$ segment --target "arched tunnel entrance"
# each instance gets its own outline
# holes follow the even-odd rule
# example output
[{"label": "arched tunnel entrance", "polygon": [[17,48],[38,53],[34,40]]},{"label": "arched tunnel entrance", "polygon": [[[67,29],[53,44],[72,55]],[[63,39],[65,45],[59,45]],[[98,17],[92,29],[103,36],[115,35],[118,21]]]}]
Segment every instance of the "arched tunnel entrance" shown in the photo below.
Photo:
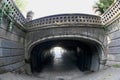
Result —
[{"label": "arched tunnel entrance", "polygon": [[61,71],[64,70],[71,70],[75,68],[77,68],[81,71],[97,71],[99,69],[100,59],[101,52],[102,52],[100,47],[101,47],[98,43],[90,41],[86,41],[82,40],[83,41],[75,40],[70,40],[63,39],[59,40],[51,40],[44,42],[38,44],[32,48],[31,53],[30,60],[31,70],[33,73],[36,72],[41,72],[46,68],[50,69],[51,70]]}]

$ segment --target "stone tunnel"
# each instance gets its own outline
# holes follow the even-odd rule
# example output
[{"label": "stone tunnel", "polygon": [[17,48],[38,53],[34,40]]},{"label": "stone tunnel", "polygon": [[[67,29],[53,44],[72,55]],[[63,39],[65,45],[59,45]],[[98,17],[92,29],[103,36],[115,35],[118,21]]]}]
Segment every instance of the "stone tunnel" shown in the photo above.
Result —
[{"label": "stone tunnel", "polygon": [[[103,28],[101,28],[100,19],[100,17],[91,15],[81,14],[62,14],[58,15],[54,15],[38,19],[39,20],[34,20],[30,22],[27,24],[28,28],[27,39],[26,46],[28,46],[27,53],[28,53],[26,57],[29,59],[31,67],[32,72],[38,72],[42,71],[45,67],[47,64],[47,68],[49,64],[53,67],[51,68],[55,68],[54,66],[60,65],[64,65],[60,67],[64,70],[68,65],[73,66],[77,68],[81,71],[98,71],[103,62],[104,64],[106,59],[105,47],[103,43],[105,42],[104,37],[105,32]],[[62,54],[62,55],[60,59],[55,59],[57,55],[55,56],[55,53],[51,52],[52,49],[56,47],[60,47],[66,51],[60,54]],[[98,20],[94,23],[91,17]],[[89,18],[86,20],[82,20],[82,22],[80,21],[83,17],[85,18]],[[94,24],[90,24],[90,19],[93,23]],[[37,25],[33,22],[39,22]],[[56,64],[57,63],[56,60],[59,61],[59,64]],[[73,21],[71,19],[72,17]],[[43,20],[44,22],[41,21]],[[46,22],[51,22],[49,23]],[[62,64],[67,64],[65,65]],[[71,60],[71,64],[70,62]]]},{"label": "stone tunnel", "polygon": [[[87,41],[83,40],[79,39],[81,40],[67,39],[57,39],[55,40],[51,40],[40,43],[34,46],[31,50],[30,55],[30,59],[32,72],[37,71],[35,72],[39,72],[43,70],[42,69],[47,66],[48,68],[48,65],[51,65],[53,69],[54,67],[52,66],[56,66],[61,64],[62,65],[61,68],[63,67],[63,71],[65,67],[66,70],[67,69],[72,68],[70,67],[75,66],[79,68],[79,70],[84,71],[95,71],[99,70],[100,57],[103,53],[104,54],[102,49],[101,45],[100,45],[97,43],[93,41]],[[54,48],[58,48],[58,49],[55,54]],[[58,52],[58,51],[60,47],[62,52]],[[59,58],[59,62],[60,63],[56,62]],[[53,52],[50,51],[53,49]],[[70,66],[69,68],[67,67]],[[63,48],[63,52],[62,50]],[[58,59],[57,57],[58,55]],[[63,65],[64,63],[65,65]],[[60,56],[62,57],[59,57]]]},{"label": "stone tunnel", "polygon": [[[118,0],[109,8],[107,12],[105,12],[102,16],[98,16],[86,14],[63,14],[55,15],[44,17],[29,21],[26,20],[19,10],[14,4],[15,3],[11,0],[7,0],[7,3],[3,0],[0,3],[1,5],[5,4],[5,8],[0,7],[5,14],[2,14],[5,16],[1,16],[0,22],[0,73],[3,73],[11,71],[21,71],[21,69],[25,71],[24,65],[29,64],[30,70],[33,74],[35,72],[39,73],[46,69],[46,68],[50,70],[63,71],[71,70],[76,68],[83,72],[86,71],[97,71],[104,67],[106,60],[109,60],[106,55],[114,56],[116,60],[116,61],[120,61],[118,57],[119,57],[120,51],[119,53],[120,43],[119,45],[120,37],[120,18],[119,14],[120,8],[119,3],[120,5],[120,1]],[[8,11],[10,6],[11,7],[15,10],[11,14],[7,15],[7,9]]]}]

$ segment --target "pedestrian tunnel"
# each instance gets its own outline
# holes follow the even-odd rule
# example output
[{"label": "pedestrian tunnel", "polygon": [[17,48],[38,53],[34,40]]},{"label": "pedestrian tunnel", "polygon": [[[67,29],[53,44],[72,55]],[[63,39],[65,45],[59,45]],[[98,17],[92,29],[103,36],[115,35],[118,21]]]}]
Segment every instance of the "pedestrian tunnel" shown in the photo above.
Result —
[{"label": "pedestrian tunnel", "polygon": [[44,71],[44,69],[59,71],[67,71],[72,70],[76,68],[77,68],[81,71],[95,71],[99,70],[101,59],[101,55],[104,54],[103,51],[102,46],[100,46],[97,42],[88,40],[81,40],[65,39],[58,39],[54,40],[49,40],[42,42],[38,43],[31,48],[30,55],[30,62],[31,70],[34,74],[34,72],[39,72],[37,73]]}]

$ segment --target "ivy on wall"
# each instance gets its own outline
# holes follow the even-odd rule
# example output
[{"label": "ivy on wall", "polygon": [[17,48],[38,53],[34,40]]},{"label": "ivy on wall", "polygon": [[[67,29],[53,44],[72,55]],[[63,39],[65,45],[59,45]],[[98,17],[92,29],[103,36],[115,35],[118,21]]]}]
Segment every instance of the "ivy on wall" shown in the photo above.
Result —
[{"label": "ivy on wall", "polygon": [[7,30],[12,31],[14,20],[10,15],[13,11],[12,7],[9,7],[9,9],[6,8],[7,4],[5,1],[2,5],[1,9],[0,10],[0,28],[2,26],[3,18],[6,17],[7,17],[9,21],[9,26],[8,24]]},{"label": "ivy on wall", "polygon": [[2,21],[4,14],[4,10],[6,5],[7,4],[3,3],[1,8],[0,11],[0,26],[1,28]]}]

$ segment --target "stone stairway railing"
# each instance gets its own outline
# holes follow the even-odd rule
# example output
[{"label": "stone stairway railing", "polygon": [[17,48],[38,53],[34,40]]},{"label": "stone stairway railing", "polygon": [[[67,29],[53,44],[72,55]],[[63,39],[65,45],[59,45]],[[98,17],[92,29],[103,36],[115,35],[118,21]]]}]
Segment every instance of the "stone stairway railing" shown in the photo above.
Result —
[{"label": "stone stairway railing", "polygon": [[[107,24],[115,19],[119,16],[120,12],[120,0],[117,0],[117,1],[113,3],[109,9],[101,16],[101,18],[97,16],[88,15],[78,14],[69,14],[57,15],[45,17],[30,21],[31,22],[27,23],[27,26],[30,27],[44,26],[54,24],[65,24],[72,23],[70,24],[75,23],[75,24],[79,23],[92,24],[99,24],[97,25],[103,24],[103,25]],[[11,17],[19,23],[21,24],[25,24],[27,22],[25,18],[21,13],[18,8],[17,8],[12,0],[1,0],[1,4],[2,3],[0,7],[1,9],[2,4],[6,3],[5,4],[5,8],[7,8],[4,10],[9,10],[10,8],[14,11],[10,14]]]},{"label": "stone stairway railing", "polygon": [[103,25],[107,25],[111,23],[115,20],[119,18],[120,16],[120,0],[115,0],[117,1],[113,3],[105,13],[101,16],[101,20]]},{"label": "stone stairway railing", "polygon": [[12,0],[1,0],[0,5],[0,9],[2,10],[3,14],[6,13],[10,13],[6,15],[9,16],[7,17],[11,18],[18,23],[22,25],[26,23],[26,19],[25,18],[20,11],[16,6]]}]

